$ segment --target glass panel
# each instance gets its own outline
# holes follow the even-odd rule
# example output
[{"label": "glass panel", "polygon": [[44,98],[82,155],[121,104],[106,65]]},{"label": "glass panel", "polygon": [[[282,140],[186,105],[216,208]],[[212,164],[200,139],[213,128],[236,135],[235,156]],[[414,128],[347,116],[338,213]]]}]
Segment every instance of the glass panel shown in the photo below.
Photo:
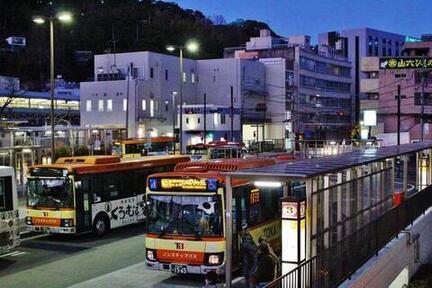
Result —
[{"label": "glass panel", "polygon": [[41,206],[46,207],[60,208],[69,207],[73,207],[73,198],[72,187],[70,179],[66,178],[49,179],[37,178],[28,178],[27,193],[27,205],[33,207],[37,207]]}]

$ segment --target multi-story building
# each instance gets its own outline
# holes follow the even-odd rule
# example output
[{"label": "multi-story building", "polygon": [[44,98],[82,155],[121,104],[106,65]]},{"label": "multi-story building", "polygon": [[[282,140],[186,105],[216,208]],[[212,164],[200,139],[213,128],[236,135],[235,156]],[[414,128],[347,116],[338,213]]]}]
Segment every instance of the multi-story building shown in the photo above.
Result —
[{"label": "multi-story building", "polygon": [[[396,69],[388,70],[380,68],[380,64],[379,57],[364,57],[361,61],[361,70],[365,75],[366,78],[361,80],[361,92],[367,96],[361,100],[360,111],[369,110],[375,110],[377,113],[377,126],[372,128],[372,135],[376,135],[382,133],[397,133],[397,104],[398,84],[400,87],[401,95],[401,132],[408,132],[411,140],[421,139],[421,113],[422,107],[421,102],[422,88],[424,88],[424,139],[432,139],[432,128],[429,123],[432,123],[432,87],[425,83],[432,83],[432,75],[430,74],[425,76],[424,84],[422,86],[422,73],[421,69],[417,70],[411,69]],[[432,41],[405,43],[401,53],[406,56],[427,56],[432,57]]]},{"label": "multi-story building", "polygon": [[[133,52],[129,53],[95,55],[95,81],[81,83],[81,126],[105,129],[124,129],[128,121],[128,137],[143,137],[148,136],[150,131],[155,135],[172,135],[172,127],[173,117],[176,117],[179,101],[179,82],[180,76],[179,59],[173,56],[150,52]],[[264,65],[258,62],[244,59],[222,59],[200,60],[184,59],[184,72],[182,76],[183,85],[183,104],[203,104],[205,93],[209,104],[228,106],[232,102],[234,108],[242,110],[241,117],[242,123],[260,123],[264,121],[262,114],[255,111],[258,103],[264,103],[265,93],[265,72]],[[183,141],[183,150],[188,143]]]},{"label": "multi-story building", "polygon": [[[268,94],[266,100],[267,106],[278,106],[269,110],[271,123],[267,124],[281,127],[285,132],[282,138],[295,138],[294,134],[303,134],[305,138],[324,138],[331,139],[348,137],[351,126],[351,63],[344,57],[323,52],[321,49],[311,47],[310,37],[305,35],[282,38],[272,37],[269,30],[260,30],[260,37],[252,37],[248,43],[243,47],[226,48],[224,52],[225,57],[258,59],[268,67],[269,72],[273,69],[274,76],[266,78],[266,90]],[[278,66],[276,69],[274,58],[278,58]],[[278,80],[277,84],[271,83]]]},{"label": "multi-story building", "polygon": [[396,56],[401,55],[406,36],[402,35],[369,28],[360,28],[356,29],[348,29],[337,32],[336,31],[319,34],[319,46],[328,48],[322,50],[327,51],[331,55],[336,55],[348,58],[352,64],[351,73],[352,76],[351,91],[353,98],[352,106],[353,110],[353,121],[358,124],[360,117],[360,100],[365,96],[360,90],[360,83],[361,79],[365,79],[366,75],[361,72],[360,65],[361,58],[366,57],[374,56],[378,57],[383,56]]}]

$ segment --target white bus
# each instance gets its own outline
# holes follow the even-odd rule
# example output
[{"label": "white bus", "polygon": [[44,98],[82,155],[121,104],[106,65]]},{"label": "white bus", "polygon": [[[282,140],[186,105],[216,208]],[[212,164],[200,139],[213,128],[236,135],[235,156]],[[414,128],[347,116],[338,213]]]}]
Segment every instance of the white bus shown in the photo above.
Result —
[{"label": "white bus", "polygon": [[18,201],[15,176],[14,171],[12,167],[0,166],[0,255],[6,253],[15,247],[19,245],[20,241],[19,232],[19,220]]}]

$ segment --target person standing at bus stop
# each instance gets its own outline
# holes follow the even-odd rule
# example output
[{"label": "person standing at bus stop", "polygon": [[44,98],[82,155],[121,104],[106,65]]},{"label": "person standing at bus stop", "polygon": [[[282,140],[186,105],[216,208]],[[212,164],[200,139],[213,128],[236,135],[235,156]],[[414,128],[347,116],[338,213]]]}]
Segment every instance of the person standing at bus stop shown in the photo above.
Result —
[{"label": "person standing at bus stop", "polygon": [[255,267],[253,272],[251,276],[254,280],[257,288],[264,287],[274,280],[275,276],[275,264],[273,259],[270,255],[269,248],[267,243],[261,243],[258,247],[257,251]]},{"label": "person standing at bus stop", "polygon": [[246,287],[249,288],[251,281],[251,274],[254,264],[256,250],[256,246],[252,237],[249,232],[247,228],[247,224],[243,222],[242,226],[241,237],[241,249],[242,271],[245,278]]}]

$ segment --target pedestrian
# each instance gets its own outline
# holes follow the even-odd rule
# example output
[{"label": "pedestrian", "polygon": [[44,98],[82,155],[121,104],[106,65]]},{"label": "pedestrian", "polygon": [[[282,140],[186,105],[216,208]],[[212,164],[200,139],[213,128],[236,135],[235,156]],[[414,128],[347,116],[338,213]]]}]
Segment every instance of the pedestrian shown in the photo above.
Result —
[{"label": "pedestrian", "polygon": [[255,280],[256,286],[258,288],[264,287],[274,280],[275,276],[275,264],[273,259],[270,255],[269,249],[267,243],[261,243],[258,247],[257,251],[255,268],[252,276]]},{"label": "pedestrian", "polygon": [[260,243],[265,243],[267,246],[268,244],[269,254],[273,259],[275,266],[275,274],[276,276],[280,275],[281,271],[280,259],[278,255],[276,254],[265,236],[260,236],[258,240],[258,245],[262,244]]},{"label": "pedestrian", "polygon": [[217,288],[222,287],[220,281],[218,280],[218,276],[215,270],[211,270],[207,272],[205,276],[205,286],[204,284],[203,288]]},{"label": "pedestrian", "polygon": [[242,227],[241,236],[241,245],[242,269],[242,273],[245,279],[246,287],[249,288],[252,280],[251,277],[251,273],[254,266],[254,263],[256,251],[256,245],[253,240],[252,236],[247,228],[247,223],[243,223]]}]

